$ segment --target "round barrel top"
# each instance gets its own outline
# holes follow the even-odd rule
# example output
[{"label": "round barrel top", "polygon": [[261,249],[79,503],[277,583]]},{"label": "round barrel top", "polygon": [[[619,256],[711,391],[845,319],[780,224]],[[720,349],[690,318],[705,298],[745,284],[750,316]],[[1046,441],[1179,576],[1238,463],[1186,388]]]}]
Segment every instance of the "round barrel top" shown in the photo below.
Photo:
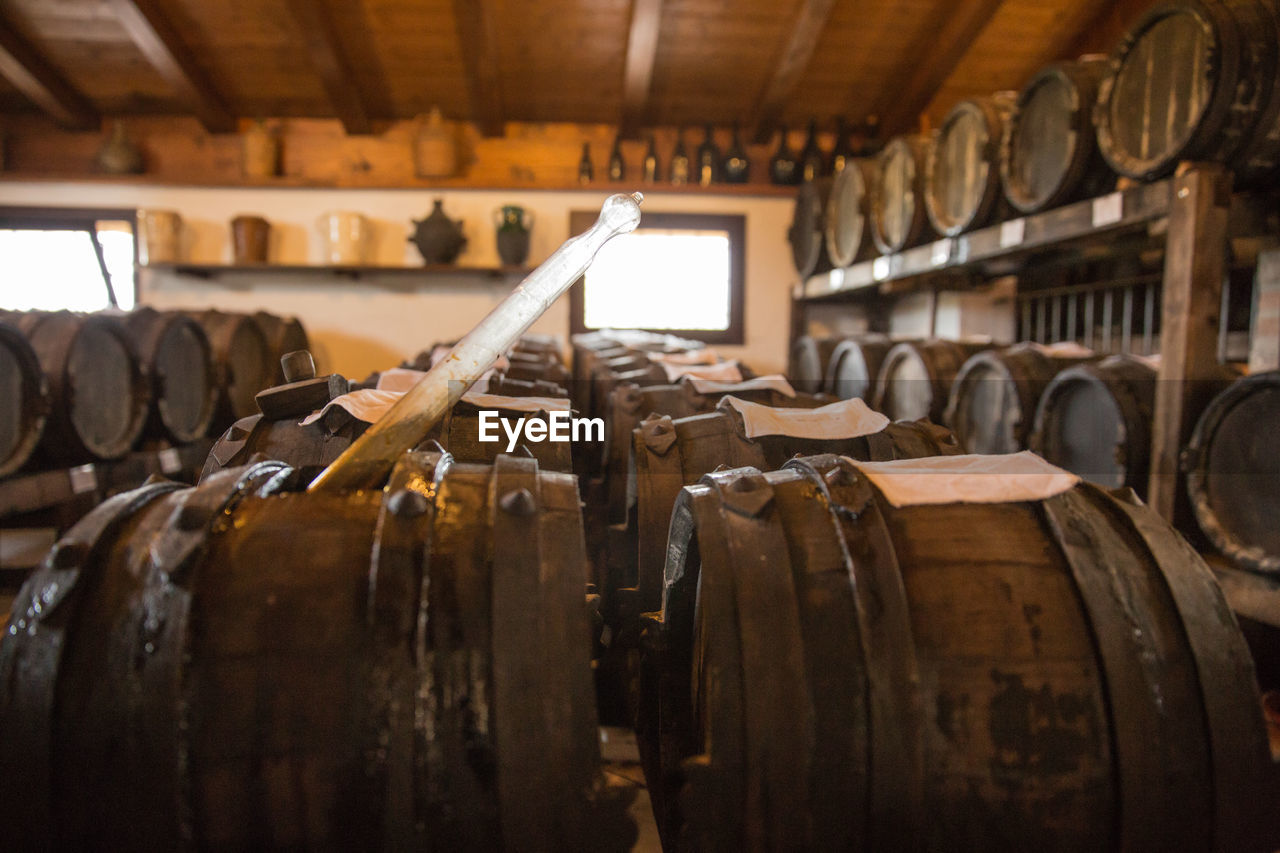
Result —
[{"label": "round barrel top", "polygon": [[924,216],[923,200],[919,198],[922,176],[924,138],[896,137],[887,144],[876,160],[876,177],[872,189],[873,235],[879,248],[885,252],[895,252],[907,247],[918,233],[920,218]]},{"label": "round barrel top", "polygon": [[836,267],[844,267],[853,264],[867,247],[868,207],[868,177],[869,163],[863,160],[850,160],[833,180],[825,215],[825,244],[829,262]]}]

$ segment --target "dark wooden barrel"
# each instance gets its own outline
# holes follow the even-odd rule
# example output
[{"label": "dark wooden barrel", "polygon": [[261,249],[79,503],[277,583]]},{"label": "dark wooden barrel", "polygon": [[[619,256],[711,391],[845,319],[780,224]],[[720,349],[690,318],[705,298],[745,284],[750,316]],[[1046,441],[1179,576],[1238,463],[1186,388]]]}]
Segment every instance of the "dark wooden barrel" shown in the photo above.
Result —
[{"label": "dark wooden barrel", "polygon": [[270,384],[282,384],[285,380],[280,364],[281,357],[290,352],[310,349],[310,342],[302,324],[295,316],[283,317],[263,311],[257,311],[252,318],[261,331],[267,343],[271,361],[276,367]]},{"label": "dark wooden barrel", "polygon": [[1099,87],[1109,68],[1106,58],[1086,57],[1078,61],[1055,64],[1040,71],[1019,94],[1001,146],[1000,173],[1005,200],[1021,213],[1037,212],[1098,195],[1114,183],[1114,177],[1098,150],[1093,122],[1093,113]]},{"label": "dark wooden barrel", "polygon": [[1077,355],[1065,357],[1037,344],[1020,344],[1009,348],[988,350],[974,355],[965,362],[953,383],[944,422],[953,430],[960,445],[966,453],[993,454],[1013,453],[1026,449],[1038,401],[1053,377],[1066,368],[1097,358]]},{"label": "dark wooden barrel", "polygon": [[511,378],[504,371],[498,371],[491,375],[487,381],[487,393],[503,396],[516,397],[541,396],[546,397],[568,398],[569,393],[565,386],[552,382],[541,380],[523,380]]},{"label": "dark wooden barrel", "polygon": [[1149,470],[1151,429],[1156,383],[1156,369],[1144,360],[1128,356],[1112,356],[1100,362],[1075,366],[1061,372],[1046,387],[1037,406],[1029,446],[1047,460],[1088,480],[1110,488],[1131,487],[1140,495],[1145,495]]},{"label": "dark wooden barrel", "polygon": [[824,242],[828,261],[832,267],[845,267],[875,255],[875,246],[871,235],[870,188],[875,178],[874,160],[864,158],[849,160],[846,166],[833,178],[826,208],[824,226]]},{"label": "dark wooden barrel", "polygon": [[548,353],[518,353],[514,352],[508,355],[508,366],[505,370],[506,375],[513,379],[528,381],[543,381],[561,384],[569,381],[570,373],[557,354]]},{"label": "dark wooden barrel", "polygon": [[840,338],[800,335],[792,342],[788,378],[796,390],[813,393],[822,390],[828,362]]},{"label": "dark wooden barrel", "polygon": [[990,345],[933,339],[926,341],[906,341],[895,345],[885,356],[878,375],[872,407],[894,420],[910,420],[927,419],[935,423],[942,423],[952,383],[966,360]]},{"label": "dark wooden barrel", "polygon": [[254,396],[260,391],[273,385],[279,362],[273,363],[270,345],[252,316],[211,310],[199,312],[188,312],[203,328],[208,338],[218,372],[219,392],[218,409],[214,424],[215,430],[220,431],[229,423],[257,412]]},{"label": "dark wooden barrel", "polygon": [[945,236],[954,236],[990,223],[996,215],[1001,197],[999,169],[999,154],[1009,116],[1012,112],[1014,97],[1008,92],[993,96],[972,98],[959,102],[945,118],[929,151],[925,183],[926,209],[934,230]]},{"label": "dark wooden barrel", "polygon": [[49,460],[61,464],[122,457],[134,446],[143,431],[150,402],[148,385],[139,366],[136,352],[120,320],[106,315],[80,314],[65,312],[29,312],[21,315],[18,324],[37,355],[49,386],[50,412],[41,446]]},{"label": "dark wooden barrel", "polygon": [[1274,844],[1270,760],[1248,648],[1211,572],[1175,531],[1146,507],[1123,502],[1086,483],[1043,501],[893,507],[852,463],[828,456],[788,463],[788,470],[767,474],[748,468],[719,472],[682,491],[672,521],[662,611],[648,626],[638,730],[649,789],[663,838],[680,849],[989,850],[1269,850]]},{"label": "dark wooden barrel", "polygon": [[956,454],[961,450],[948,429],[926,422],[893,422],[876,434],[846,439],[815,439],[773,435],[747,438],[741,415],[735,410],[723,407],[718,411],[679,418],[656,415],[646,419],[634,432],[637,570],[635,580],[640,612],[655,611],[662,606],[663,573],[670,519],[681,489],[720,468],[750,466],[766,470],[780,469],[793,456],[831,453],[865,461],[876,461]]},{"label": "dark wooden barrel", "polygon": [[888,336],[871,334],[853,336],[840,341],[832,352],[829,360],[823,387],[825,391],[840,399],[861,398],[869,402],[874,399],[875,385],[883,359],[895,344]]},{"label": "dark wooden barrel", "polygon": [[141,368],[150,386],[152,403],[146,431],[153,436],[167,438],[178,444],[191,442],[208,434],[214,420],[218,391],[217,376],[208,339],[201,326],[188,316],[177,312],[162,312],[147,308],[140,308],[126,315],[122,319],[138,353]]},{"label": "dark wooden barrel", "polygon": [[0,820],[7,846],[76,850],[274,849],[627,850],[635,836],[622,807],[600,793],[579,499],[572,476],[540,472],[533,460],[503,457],[493,467],[453,463],[446,454],[409,453],[398,462],[386,488],[336,495],[306,494],[278,461],[228,470],[191,489],[160,481],[110,499],[69,531],[23,587],[0,651]]},{"label": "dark wooden barrel", "polygon": [[[1177,0],[1160,4],[1143,16],[1113,53],[1111,74],[1102,82],[1095,117],[1099,146],[1108,163],[1120,174],[1144,181],[1169,175],[1181,161],[1213,161],[1231,164],[1247,149],[1246,160],[1257,158],[1250,172],[1274,168],[1280,144],[1275,125],[1276,69],[1277,29],[1274,4],[1247,0]],[[1259,119],[1266,113],[1270,126],[1259,127]]]},{"label": "dark wooden barrel", "polygon": [[924,195],[929,140],[922,136],[904,136],[891,139],[877,156],[871,193],[872,238],[880,253],[889,254],[922,244],[934,236],[928,217]]},{"label": "dark wooden barrel", "polygon": [[832,178],[820,178],[804,182],[798,189],[791,224],[788,231],[788,239],[792,254],[793,264],[799,277],[803,279],[815,274],[830,270],[832,266],[825,250],[825,243],[827,202],[831,192]]},{"label": "dark wooden barrel", "polygon": [[1237,189],[1256,183],[1274,184],[1280,173],[1280,3],[1275,0],[1232,0],[1231,6],[1243,20],[1251,55],[1253,96],[1249,103],[1258,111],[1256,124],[1232,160]]},{"label": "dark wooden barrel", "polygon": [[1213,544],[1228,558],[1241,567],[1260,572],[1280,573],[1280,464],[1275,433],[1280,421],[1280,372],[1273,371],[1242,378],[1216,397],[1202,415],[1185,453],[1188,490],[1198,523]]},{"label": "dark wooden barrel", "polygon": [[25,336],[14,323],[16,316],[11,320],[0,316],[0,478],[18,471],[30,459],[43,434],[50,409],[49,389],[38,358]]}]

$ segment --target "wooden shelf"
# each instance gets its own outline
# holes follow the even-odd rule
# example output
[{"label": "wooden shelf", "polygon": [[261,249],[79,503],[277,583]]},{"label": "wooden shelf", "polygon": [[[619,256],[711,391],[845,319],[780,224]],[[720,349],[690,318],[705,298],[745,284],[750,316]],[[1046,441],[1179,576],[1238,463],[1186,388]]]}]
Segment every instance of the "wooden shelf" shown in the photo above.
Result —
[{"label": "wooden shelf", "polygon": [[858,292],[880,292],[889,283],[949,271],[963,271],[1004,259],[1010,260],[1049,248],[1100,237],[1111,238],[1118,232],[1146,226],[1152,221],[1168,215],[1171,207],[1173,181],[1164,180],[991,226],[954,238],[946,238],[915,248],[814,276],[796,285],[795,298],[801,300],[820,300]]},{"label": "wooden shelf", "polygon": [[411,278],[428,278],[446,276],[468,276],[510,281],[522,279],[531,272],[532,267],[516,266],[469,267],[446,264],[407,266],[256,264],[247,265],[227,264],[163,263],[144,266],[142,270],[162,271],[200,278],[211,279],[226,276],[268,276],[315,275],[351,279],[362,279],[382,277]]}]

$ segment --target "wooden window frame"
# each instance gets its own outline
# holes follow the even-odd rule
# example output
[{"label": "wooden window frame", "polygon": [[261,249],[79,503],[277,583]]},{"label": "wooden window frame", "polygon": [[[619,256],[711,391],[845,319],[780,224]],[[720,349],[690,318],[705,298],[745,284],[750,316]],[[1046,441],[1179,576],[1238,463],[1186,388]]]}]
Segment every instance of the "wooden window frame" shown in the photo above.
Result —
[{"label": "wooden window frame", "polygon": [[[730,246],[729,271],[729,324],[724,330],[685,329],[645,329],[658,333],[665,333],[696,339],[710,344],[741,345],[745,342],[745,274],[746,216],[740,214],[667,213],[644,211],[640,229],[672,229],[724,231],[728,233]],[[570,326],[572,335],[592,331],[586,327],[584,320],[585,301],[583,279],[579,278],[570,289]],[[598,217],[598,211],[575,211],[570,212],[570,233],[575,236],[592,227]]]},{"label": "wooden window frame", "polygon": [[[139,280],[138,249],[139,245],[138,208],[49,207],[35,206],[14,206],[0,205],[0,230],[84,230],[94,235],[96,222],[102,220],[124,221],[130,224],[134,239],[134,258],[132,282],[134,305],[138,305],[139,293]],[[104,278],[104,287],[112,294],[109,284]]]}]

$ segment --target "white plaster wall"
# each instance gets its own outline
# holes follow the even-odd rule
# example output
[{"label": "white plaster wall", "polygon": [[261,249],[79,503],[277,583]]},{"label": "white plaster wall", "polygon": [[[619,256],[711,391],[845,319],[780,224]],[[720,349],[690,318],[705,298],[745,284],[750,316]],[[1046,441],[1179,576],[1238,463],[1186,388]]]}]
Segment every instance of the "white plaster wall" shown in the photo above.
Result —
[{"label": "white plaster wall", "polygon": [[[420,263],[420,257],[407,240],[411,220],[428,214],[433,197],[443,198],[446,213],[464,221],[469,243],[458,262],[463,266],[496,265],[497,259],[491,213],[502,204],[520,204],[535,214],[530,263],[536,265],[567,239],[570,210],[597,210],[606,194],[603,190],[565,192],[449,190],[228,189],[68,183],[0,183],[0,204],[13,205],[168,208],[180,212],[186,225],[185,260],[211,264],[230,260],[229,221],[238,214],[260,214],[273,223],[272,262],[289,264],[322,263],[322,244],[316,221],[325,211],[348,210],[366,214],[374,223],[373,263],[395,265]],[[408,357],[434,341],[460,336],[504,298],[511,285],[473,276],[447,276],[421,280],[395,277],[354,281],[325,275],[261,276],[227,275],[213,281],[148,271],[140,277],[140,302],[161,308],[212,307],[242,311],[262,310],[298,316],[309,331],[321,368],[358,378]],[[789,291],[795,278],[785,234],[793,208],[789,199],[646,192],[645,211],[738,214],[746,215],[746,337],[744,346],[721,348],[763,372],[785,369],[790,306]],[[567,337],[570,322],[567,296],[555,304],[533,329]]]}]

